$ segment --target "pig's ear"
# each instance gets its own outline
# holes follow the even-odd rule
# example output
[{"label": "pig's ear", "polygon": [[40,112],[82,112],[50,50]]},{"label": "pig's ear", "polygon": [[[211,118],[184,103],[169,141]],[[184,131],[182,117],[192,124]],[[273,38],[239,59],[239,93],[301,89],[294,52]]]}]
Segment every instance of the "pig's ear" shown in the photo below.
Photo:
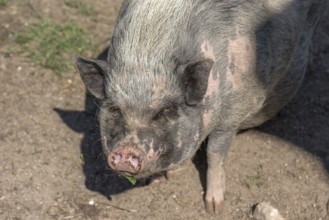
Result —
[{"label": "pig's ear", "polygon": [[195,105],[199,103],[203,98],[207,90],[208,84],[208,80],[210,72],[214,63],[214,61],[210,59],[206,59],[204,60],[191,63],[190,63],[184,66],[182,72],[182,83],[184,87],[185,91],[185,95],[186,103],[189,105]]},{"label": "pig's ear", "polygon": [[105,88],[104,80],[105,76],[109,71],[109,63],[105,61],[101,60],[90,59],[81,57],[77,57],[76,60],[76,65],[78,69],[81,76],[82,80],[91,94],[100,99],[103,99],[105,95]]}]

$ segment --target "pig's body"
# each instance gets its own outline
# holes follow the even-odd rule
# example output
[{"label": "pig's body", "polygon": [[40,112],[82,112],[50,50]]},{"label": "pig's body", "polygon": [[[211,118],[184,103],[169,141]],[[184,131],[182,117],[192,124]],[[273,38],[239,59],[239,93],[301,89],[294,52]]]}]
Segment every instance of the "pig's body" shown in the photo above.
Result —
[{"label": "pig's body", "polygon": [[289,101],[296,91],[306,70],[310,43],[314,29],[324,7],[325,0],[302,1],[290,0],[221,1],[181,0],[135,0],[124,2],[114,31],[107,62],[78,58],[77,62],[82,78],[89,89],[95,96],[104,101],[100,111],[100,122],[104,151],[108,156],[109,165],[115,170],[124,174],[142,177],[175,167],[187,159],[192,157],[202,142],[208,137],[208,160],[206,206],[209,211],[217,213],[224,198],[225,178],[223,160],[232,139],[238,130],[256,126],[272,117]]}]

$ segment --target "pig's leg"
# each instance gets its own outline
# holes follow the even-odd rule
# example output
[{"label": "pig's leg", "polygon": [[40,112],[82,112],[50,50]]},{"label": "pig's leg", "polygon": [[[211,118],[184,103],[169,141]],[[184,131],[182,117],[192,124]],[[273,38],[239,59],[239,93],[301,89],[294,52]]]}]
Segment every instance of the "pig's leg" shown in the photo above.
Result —
[{"label": "pig's leg", "polygon": [[225,180],[224,159],[231,143],[233,137],[236,133],[236,131],[225,132],[219,131],[214,131],[208,136],[207,157],[208,166],[207,175],[207,186],[205,200],[205,205],[208,212],[210,213],[219,214],[224,198],[225,186]]}]

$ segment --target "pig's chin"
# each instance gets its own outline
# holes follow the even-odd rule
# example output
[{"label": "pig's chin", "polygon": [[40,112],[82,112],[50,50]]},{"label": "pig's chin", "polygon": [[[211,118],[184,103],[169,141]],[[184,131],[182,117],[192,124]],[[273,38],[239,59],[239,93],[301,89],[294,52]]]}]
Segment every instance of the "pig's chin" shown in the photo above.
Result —
[{"label": "pig's chin", "polygon": [[142,170],[138,173],[132,173],[119,171],[115,171],[120,175],[127,176],[135,177],[133,178],[139,179],[148,178],[154,176],[162,175],[167,171],[173,170],[174,169],[180,166],[177,164],[170,164],[168,167],[164,168],[151,168],[143,170]]}]

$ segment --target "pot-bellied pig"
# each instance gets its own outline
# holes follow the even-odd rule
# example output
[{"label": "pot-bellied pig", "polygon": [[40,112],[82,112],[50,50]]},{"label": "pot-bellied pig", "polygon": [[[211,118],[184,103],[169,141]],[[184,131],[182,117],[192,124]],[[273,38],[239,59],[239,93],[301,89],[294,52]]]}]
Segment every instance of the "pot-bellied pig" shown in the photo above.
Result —
[{"label": "pot-bellied pig", "polygon": [[207,189],[205,197],[205,206],[209,212],[218,213],[224,199],[225,183],[225,175],[223,161],[234,136],[239,130],[257,126],[274,116],[293,96],[301,83],[308,64],[309,47],[314,30],[327,0],[144,0],[125,0],[122,6],[113,33],[106,61],[77,57],[76,62],[83,81],[90,92],[101,101],[99,116],[102,144],[110,167],[121,174],[138,178],[144,177],[176,167],[194,155],[203,141],[208,137],[207,152]]}]

